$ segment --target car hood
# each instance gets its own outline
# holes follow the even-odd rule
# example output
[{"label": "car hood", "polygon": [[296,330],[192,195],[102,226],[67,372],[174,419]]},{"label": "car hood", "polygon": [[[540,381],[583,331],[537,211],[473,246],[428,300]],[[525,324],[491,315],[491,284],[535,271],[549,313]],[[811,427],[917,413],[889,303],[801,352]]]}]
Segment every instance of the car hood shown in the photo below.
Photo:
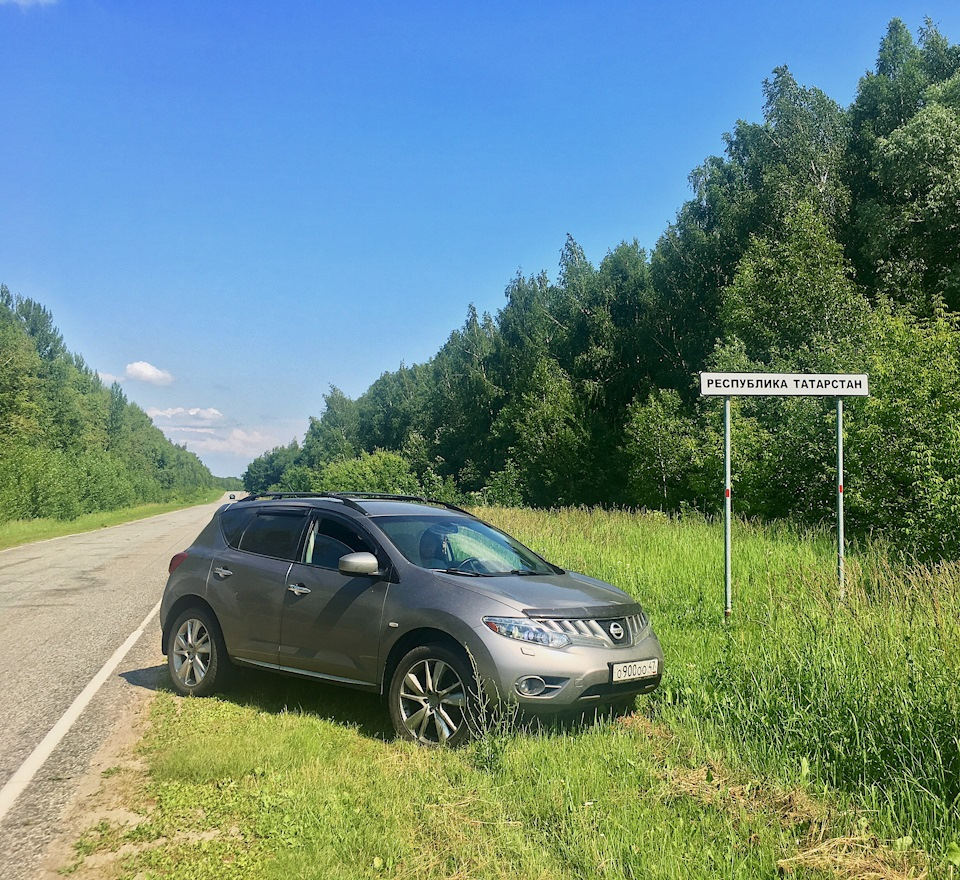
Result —
[{"label": "car hood", "polygon": [[614,586],[581,574],[567,572],[554,575],[501,575],[477,578],[438,574],[439,579],[490,598],[532,617],[595,617],[609,615],[622,616],[640,612],[640,607],[634,598]]}]

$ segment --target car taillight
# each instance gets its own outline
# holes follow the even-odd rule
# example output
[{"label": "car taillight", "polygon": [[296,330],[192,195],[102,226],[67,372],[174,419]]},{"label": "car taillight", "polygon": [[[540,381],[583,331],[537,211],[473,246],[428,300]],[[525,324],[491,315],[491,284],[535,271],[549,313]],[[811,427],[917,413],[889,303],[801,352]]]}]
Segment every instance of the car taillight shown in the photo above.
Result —
[{"label": "car taillight", "polygon": [[187,559],[188,554],[185,552],[180,552],[171,558],[168,568],[168,573],[171,574]]}]

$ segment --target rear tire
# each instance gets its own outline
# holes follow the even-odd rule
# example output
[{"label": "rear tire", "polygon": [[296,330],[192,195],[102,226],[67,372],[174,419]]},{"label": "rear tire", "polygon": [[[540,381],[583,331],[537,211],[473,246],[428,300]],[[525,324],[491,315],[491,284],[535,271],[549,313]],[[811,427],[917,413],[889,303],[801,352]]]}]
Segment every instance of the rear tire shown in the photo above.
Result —
[{"label": "rear tire", "polygon": [[466,661],[457,653],[442,645],[433,644],[416,647],[402,658],[393,673],[389,693],[389,711],[394,728],[399,737],[422,745],[455,747],[469,741],[475,714],[476,698],[475,677]]},{"label": "rear tire", "polygon": [[230,666],[223,637],[215,617],[203,607],[195,606],[183,611],[175,620],[169,631],[167,650],[168,669],[174,690],[183,695],[206,696],[223,688],[229,672]]}]

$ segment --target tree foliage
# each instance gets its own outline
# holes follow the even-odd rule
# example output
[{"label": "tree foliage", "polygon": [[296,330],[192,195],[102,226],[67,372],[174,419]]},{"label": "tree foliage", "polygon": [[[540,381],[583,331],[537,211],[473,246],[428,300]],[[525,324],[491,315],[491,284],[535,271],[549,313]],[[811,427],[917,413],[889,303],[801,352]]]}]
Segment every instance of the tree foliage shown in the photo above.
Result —
[{"label": "tree foliage", "polygon": [[189,497],[199,490],[221,484],[192,452],[169,441],[140,408],[128,402],[119,385],[107,388],[79,356],[69,353],[49,311],[38,303],[12,294],[6,286],[0,284],[0,521],[44,517],[71,519],[82,514],[178,497]]},{"label": "tree foliage", "polygon": [[[855,101],[844,109],[817,88],[802,86],[784,66],[763,83],[763,121],[738,121],[724,139],[724,155],[707,157],[690,175],[692,194],[649,254],[635,242],[618,244],[595,267],[571,235],[562,245],[557,276],[519,274],[506,286],[504,306],[493,316],[469,308],[466,319],[429,362],[384,374],[355,401],[332,388],[323,413],[312,421],[302,448],[287,450],[281,475],[277,450],[250,465],[248,489],[267,481],[330,486],[329,474],[351,475],[336,484],[401,486],[402,478],[376,479],[367,472],[401,455],[419,485],[508,503],[624,505],[714,511],[720,506],[720,415],[717,402],[697,398],[697,372],[708,369],[871,373],[872,397],[847,403],[849,533],[887,533],[907,552],[960,557],[960,388],[957,315],[960,310],[960,52],[927,20],[916,38],[895,18],[880,43],[874,69],[861,78]],[[817,522],[832,515],[835,417],[831,402],[818,399],[743,399],[735,402],[736,509],[745,514]],[[18,394],[0,383],[0,401]],[[25,426],[37,419],[28,409],[19,414]]]}]

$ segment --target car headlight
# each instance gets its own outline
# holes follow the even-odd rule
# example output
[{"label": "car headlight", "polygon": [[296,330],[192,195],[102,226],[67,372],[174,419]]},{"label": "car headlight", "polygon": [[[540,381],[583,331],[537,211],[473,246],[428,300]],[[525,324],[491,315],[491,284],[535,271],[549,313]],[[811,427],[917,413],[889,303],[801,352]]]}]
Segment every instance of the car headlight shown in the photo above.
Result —
[{"label": "car headlight", "polygon": [[559,648],[571,644],[569,637],[563,633],[555,632],[544,627],[540,624],[527,618],[516,618],[484,617],[483,622],[490,630],[502,636],[520,641],[541,645],[546,647]]}]

